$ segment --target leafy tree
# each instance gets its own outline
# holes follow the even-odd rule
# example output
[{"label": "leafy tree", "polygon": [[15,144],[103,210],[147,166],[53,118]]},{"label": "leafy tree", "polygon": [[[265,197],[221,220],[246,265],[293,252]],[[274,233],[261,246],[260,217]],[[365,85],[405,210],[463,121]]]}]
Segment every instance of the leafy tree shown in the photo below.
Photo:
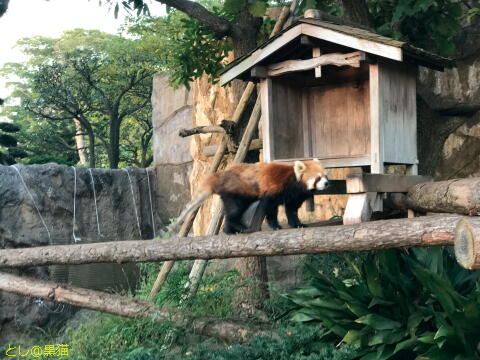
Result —
[{"label": "leafy tree", "polygon": [[[18,126],[10,122],[0,122],[0,164],[6,165],[10,165],[15,163],[17,158],[23,158],[27,156],[26,152],[18,146],[18,142],[16,137],[13,134],[17,133],[20,129]],[[4,100],[0,98],[0,106],[4,104]]]},{"label": "leafy tree", "polygon": [[136,114],[143,110],[150,112],[150,99],[153,74],[159,70],[160,60],[156,54],[145,50],[140,44],[141,40],[135,40],[99,32],[76,29],[67,32],[59,39],[37,37],[22,40],[19,44],[25,53],[32,56],[27,64],[9,64],[3,71],[9,74],[16,74],[21,80],[15,83],[16,91],[14,95],[21,98],[23,107],[40,118],[53,122],[72,124],[74,119],[79,122],[88,139],[90,167],[95,167],[96,149],[99,145],[107,154],[109,167],[117,168],[120,160],[120,144],[122,123],[129,118],[131,123],[136,123]]},{"label": "leafy tree", "polygon": [[75,165],[78,161],[77,149],[74,142],[75,130],[73,123],[54,122],[46,121],[36,116],[20,105],[6,106],[0,115],[10,118],[14,124],[21,128],[15,135],[23,150],[25,150],[27,156],[21,160],[22,163],[29,164],[38,164],[52,162],[68,165]]}]

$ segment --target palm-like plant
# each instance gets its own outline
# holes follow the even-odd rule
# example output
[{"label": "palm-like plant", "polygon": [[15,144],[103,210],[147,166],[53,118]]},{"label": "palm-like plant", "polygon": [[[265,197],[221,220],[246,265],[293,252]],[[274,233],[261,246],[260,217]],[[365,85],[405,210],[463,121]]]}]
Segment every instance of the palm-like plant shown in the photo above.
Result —
[{"label": "palm-like plant", "polygon": [[478,359],[478,348],[480,341],[480,287],[477,281],[478,273],[465,270],[458,265],[448,249],[437,248],[429,249],[391,250],[368,254],[359,268],[355,266],[359,278],[346,280],[326,276],[312,268],[312,284],[287,295],[293,306],[290,316],[292,320],[300,322],[315,322],[319,323],[324,339],[338,340],[342,343],[357,345],[363,350],[361,360],[408,359],[422,359],[449,360]]}]

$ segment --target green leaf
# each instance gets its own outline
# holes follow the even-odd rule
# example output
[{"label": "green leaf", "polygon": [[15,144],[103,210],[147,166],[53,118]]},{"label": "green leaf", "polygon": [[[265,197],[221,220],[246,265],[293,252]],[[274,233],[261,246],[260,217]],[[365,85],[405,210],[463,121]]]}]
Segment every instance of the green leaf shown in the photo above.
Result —
[{"label": "green leaf", "polygon": [[252,15],[256,17],[261,17],[265,15],[267,7],[267,2],[262,0],[256,0],[250,5],[249,10]]},{"label": "green leaf", "polygon": [[408,349],[412,349],[418,341],[418,339],[414,338],[399,342],[395,347],[394,354],[398,353],[400,351]]},{"label": "green leaf", "polygon": [[116,20],[118,17],[119,9],[119,5],[118,2],[115,6],[114,11],[114,16]]},{"label": "green leaf", "polygon": [[401,323],[398,322],[376,314],[369,314],[367,315],[362,317],[356,320],[355,321],[355,322],[371,326],[375,329],[380,330],[393,329],[397,329],[401,327]]},{"label": "green leaf", "polygon": [[290,317],[290,320],[296,322],[307,322],[315,319],[314,318],[300,311],[299,312],[295,312],[293,316]]},{"label": "green leaf", "polygon": [[386,330],[378,331],[373,335],[368,343],[369,346],[372,346],[382,344],[394,344],[403,339],[406,335],[404,330],[400,329],[401,330]]},{"label": "green leaf", "polygon": [[224,5],[224,11],[230,14],[239,14],[244,7],[246,3],[245,4],[245,0],[225,0]]},{"label": "green leaf", "polygon": [[435,341],[436,340],[442,337],[455,337],[455,331],[453,328],[443,325],[437,330],[437,331],[434,336]]},{"label": "green leaf", "polygon": [[345,336],[343,337],[342,342],[349,344],[356,345],[360,345],[360,341],[361,337],[362,334],[360,330],[349,330]]}]

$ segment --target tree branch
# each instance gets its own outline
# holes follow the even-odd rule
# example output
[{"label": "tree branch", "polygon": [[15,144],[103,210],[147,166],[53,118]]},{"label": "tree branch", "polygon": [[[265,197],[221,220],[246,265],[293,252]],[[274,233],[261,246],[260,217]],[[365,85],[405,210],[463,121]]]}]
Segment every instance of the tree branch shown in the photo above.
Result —
[{"label": "tree branch", "polygon": [[208,28],[213,31],[216,37],[221,38],[225,36],[229,35],[232,29],[232,24],[227,20],[219,16],[212,13],[203,6],[198,3],[188,0],[155,0],[180,11],[200,21]]}]

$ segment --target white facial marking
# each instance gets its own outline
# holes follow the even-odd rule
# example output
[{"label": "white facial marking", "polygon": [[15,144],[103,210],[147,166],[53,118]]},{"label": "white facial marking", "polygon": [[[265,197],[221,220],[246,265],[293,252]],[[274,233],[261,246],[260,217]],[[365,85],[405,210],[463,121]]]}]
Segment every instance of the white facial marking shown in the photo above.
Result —
[{"label": "white facial marking", "polygon": [[322,190],[326,189],[328,183],[328,179],[324,176],[322,177],[321,177],[320,181],[317,182],[316,187],[317,190]]},{"label": "white facial marking", "polygon": [[314,178],[309,178],[307,181],[307,189],[309,190],[313,190],[315,186],[315,183],[316,179]]}]

